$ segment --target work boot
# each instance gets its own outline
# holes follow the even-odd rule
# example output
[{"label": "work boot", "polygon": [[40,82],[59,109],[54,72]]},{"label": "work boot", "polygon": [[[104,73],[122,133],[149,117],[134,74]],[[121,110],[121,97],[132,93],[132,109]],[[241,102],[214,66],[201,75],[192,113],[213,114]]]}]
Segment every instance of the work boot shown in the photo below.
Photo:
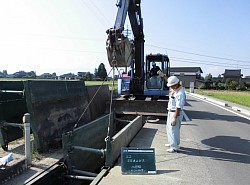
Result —
[{"label": "work boot", "polygon": [[172,148],[168,148],[170,149],[167,149],[167,152],[172,153],[177,152],[179,151]]}]

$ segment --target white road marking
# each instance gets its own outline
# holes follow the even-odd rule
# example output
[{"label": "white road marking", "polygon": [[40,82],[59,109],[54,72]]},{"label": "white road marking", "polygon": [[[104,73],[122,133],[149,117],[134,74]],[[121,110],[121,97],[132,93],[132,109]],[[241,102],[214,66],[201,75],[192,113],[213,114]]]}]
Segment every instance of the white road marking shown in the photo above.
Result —
[{"label": "white road marking", "polygon": [[250,117],[248,117],[233,111],[223,107],[214,103],[208,101],[202,98],[194,96],[191,97],[193,97],[204,101],[208,103],[223,109],[232,113],[239,116],[244,118],[250,120]]},{"label": "white road marking", "polygon": [[186,121],[186,122],[190,121],[189,117],[188,117],[184,111],[183,110],[183,115]]}]

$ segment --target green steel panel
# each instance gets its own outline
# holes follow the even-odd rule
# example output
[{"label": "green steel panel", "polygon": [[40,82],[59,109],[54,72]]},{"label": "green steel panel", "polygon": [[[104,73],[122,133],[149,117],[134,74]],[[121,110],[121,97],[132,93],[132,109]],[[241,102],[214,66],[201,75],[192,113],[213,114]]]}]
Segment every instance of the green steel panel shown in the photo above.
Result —
[{"label": "green steel panel", "polygon": [[111,162],[111,164],[107,164],[105,165],[110,167],[113,166],[116,160],[119,156],[121,151],[121,147],[126,147],[132,140],[141,129],[143,126],[142,116],[138,116],[133,120],[121,130],[111,139],[111,148],[112,146],[111,156],[106,156],[107,158],[111,157],[111,159],[107,159],[107,162]]},{"label": "green steel panel", "polygon": [[68,166],[70,171],[74,166],[74,169],[91,172],[93,172],[103,165],[104,161],[101,157],[96,154],[88,152],[85,152],[77,150],[71,150],[71,146],[79,146],[97,149],[101,149],[105,148],[105,139],[107,135],[108,127],[110,123],[110,135],[113,136],[113,114],[109,115],[106,115],[95,120],[74,130],[63,135],[63,142],[64,160]]}]

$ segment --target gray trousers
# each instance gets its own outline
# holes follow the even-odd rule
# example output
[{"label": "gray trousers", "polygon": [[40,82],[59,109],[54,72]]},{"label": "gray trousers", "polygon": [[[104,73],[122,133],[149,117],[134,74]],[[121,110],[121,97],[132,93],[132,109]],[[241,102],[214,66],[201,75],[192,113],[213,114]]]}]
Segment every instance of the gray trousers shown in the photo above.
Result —
[{"label": "gray trousers", "polygon": [[175,113],[176,112],[168,112],[168,116],[167,120],[166,127],[168,142],[170,144],[170,148],[177,150],[179,149],[180,141],[180,134],[181,122],[183,118],[183,113],[184,112],[180,111],[180,116],[178,116],[176,121],[176,125],[174,126],[171,125],[171,121]]}]

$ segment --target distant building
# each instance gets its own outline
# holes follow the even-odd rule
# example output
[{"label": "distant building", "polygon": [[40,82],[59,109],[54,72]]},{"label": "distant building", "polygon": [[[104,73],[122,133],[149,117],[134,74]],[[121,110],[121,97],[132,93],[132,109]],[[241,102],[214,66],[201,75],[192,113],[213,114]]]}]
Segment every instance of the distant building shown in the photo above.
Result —
[{"label": "distant building", "polygon": [[77,75],[78,77],[83,78],[85,75],[86,77],[87,72],[78,72]]},{"label": "distant building", "polygon": [[52,79],[56,79],[57,78],[56,73],[51,73],[53,74],[47,73],[43,73],[43,74],[38,77],[41,78],[45,78]]},{"label": "distant building", "polygon": [[66,79],[70,80],[73,80],[77,78],[77,75],[76,75],[72,73],[68,73],[66,74],[60,75],[60,79],[63,79],[68,80]]},{"label": "distant building", "polygon": [[203,73],[202,69],[199,67],[171,67],[170,70],[170,75],[173,76],[177,76],[180,80],[182,85],[186,87],[190,87],[190,82],[194,82],[194,87],[197,88],[198,88],[200,84],[204,83],[204,82],[201,78],[201,73]]},{"label": "distant building", "polygon": [[234,80],[234,81],[239,82],[241,81],[243,74],[241,74],[241,69],[234,70],[230,69],[225,69],[225,72],[221,75],[223,75],[223,82],[226,82],[228,78],[229,79]]}]

